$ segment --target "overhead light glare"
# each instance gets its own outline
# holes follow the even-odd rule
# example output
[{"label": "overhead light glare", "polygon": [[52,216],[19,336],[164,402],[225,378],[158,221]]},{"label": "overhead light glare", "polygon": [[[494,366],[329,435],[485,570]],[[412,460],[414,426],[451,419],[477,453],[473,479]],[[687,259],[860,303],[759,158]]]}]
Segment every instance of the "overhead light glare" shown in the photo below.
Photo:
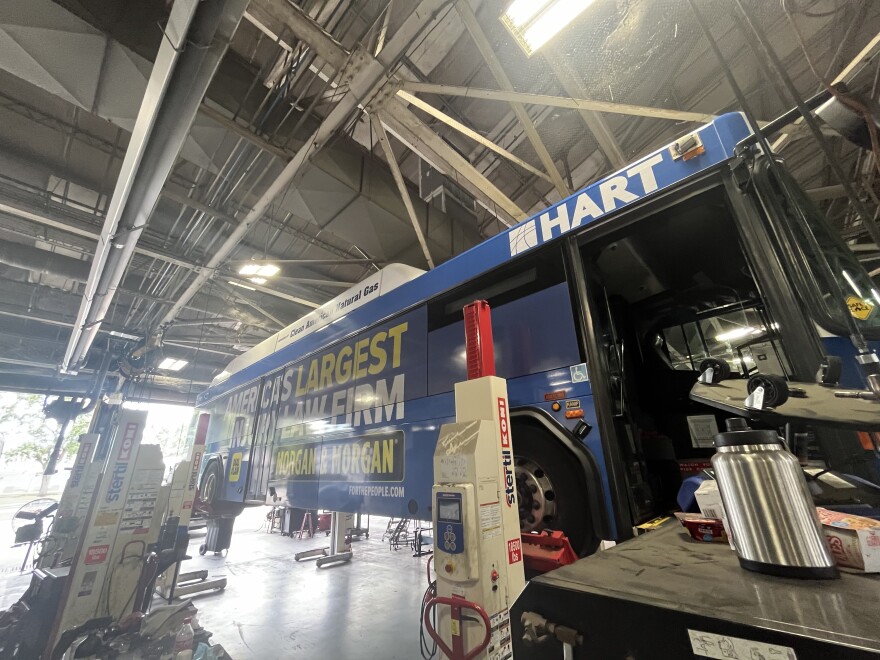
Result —
[{"label": "overhead light glare", "polygon": [[742,338],[752,334],[762,332],[759,330],[750,326],[736,328],[727,332],[722,333],[715,336],[716,341],[723,342],[729,341]]},{"label": "overhead light glare", "polygon": [[857,296],[860,298],[862,297],[861,291],[852,277],[846,270],[842,270],[842,274],[845,279]]},{"label": "overhead light glare", "polygon": [[133,341],[138,341],[142,338],[139,336],[115,330],[112,330],[107,333],[111,336],[128,340]]},{"label": "overhead light glare", "polygon": [[179,371],[188,364],[187,360],[178,359],[170,358],[164,358],[158,367],[161,370],[175,371]]},{"label": "overhead light glare", "polygon": [[253,262],[243,265],[239,270],[239,274],[248,277],[256,276],[264,278],[276,276],[280,271],[280,267],[274,264],[264,264]]},{"label": "overhead light glare", "polygon": [[514,0],[507,9],[504,14],[504,18],[516,26],[521,26],[526,24],[547,7],[547,5],[552,4],[549,0],[542,2],[539,0]]},{"label": "overhead light glare", "polygon": [[595,0],[514,0],[500,19],[516,39],[522,49],[530,56],[556,35],[592,4]]},{"label": "overhead light glare", "polygon": [[262,285],[266,284],[267,280],[266,278],[262,277],[250,277],[249,280],[254,283],[258,285]]},{"label": "overhead light glare", "polygon": [[256,289],[255,288],[234,280],[230,280],[229,279],[228,284],[241,288],[252,291],[256,291]]}]

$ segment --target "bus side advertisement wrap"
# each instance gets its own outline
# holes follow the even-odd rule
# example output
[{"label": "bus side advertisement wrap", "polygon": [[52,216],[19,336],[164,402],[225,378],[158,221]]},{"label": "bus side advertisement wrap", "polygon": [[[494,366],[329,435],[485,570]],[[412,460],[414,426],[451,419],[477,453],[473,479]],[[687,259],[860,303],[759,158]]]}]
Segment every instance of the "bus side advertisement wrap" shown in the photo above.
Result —
[{"label": "bus side advertisement wrap", "polygon": [[[269,485],[288,502],[300,508],[315,508],[323,484],[344,484],[347,493],[349,486],[383,483],[403,484],[406,476],[407,440],[404,429],[413,414],[407,415],[408,405],[427,396],[427,354],[426,309],[421,307],[290,365],[264,379],[260,415],[275,415],[275,438],[269,472]],[[326,491],[319,506],[327,506]]]}]

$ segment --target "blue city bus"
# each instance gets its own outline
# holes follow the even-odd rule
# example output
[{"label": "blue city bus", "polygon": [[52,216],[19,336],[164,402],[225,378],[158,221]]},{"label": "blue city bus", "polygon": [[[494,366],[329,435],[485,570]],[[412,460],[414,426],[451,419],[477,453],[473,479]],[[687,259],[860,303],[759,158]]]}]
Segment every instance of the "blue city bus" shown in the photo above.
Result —
[{"label": "blue city bus", "polygon": [[[638,524],[673,508],[682,477],[703,467],[713,452],[711,439],[725,419],[719,411],[688,398],[705,358],[724,359],[738,378],[763,372],[811,382],[826,355],[842,358],[841,384],[864,388],[850,336],[860,334],[870,343],[880,338],[880,295],[866,271],[777,160],[772,163],[756,146],[736,146],[751,134],[742,114],[727,114],[427,272],[392,264],[234,360],[198,399],[199,410],[211,414],[200,490],[211,513],[232,516],[247,506],[262,504],[430,519],[432,456],[441,424],[454,420],[453,384],[466,378],[462,306],[476,299],[491,305],[497,372],[508,381],[521,529],[562,529],[581,553],[593,552],[601,539],[625,540]],[[876,450],[854,434],[829,433],[812,430],[810,451],[838,472],[878,483]]]}]

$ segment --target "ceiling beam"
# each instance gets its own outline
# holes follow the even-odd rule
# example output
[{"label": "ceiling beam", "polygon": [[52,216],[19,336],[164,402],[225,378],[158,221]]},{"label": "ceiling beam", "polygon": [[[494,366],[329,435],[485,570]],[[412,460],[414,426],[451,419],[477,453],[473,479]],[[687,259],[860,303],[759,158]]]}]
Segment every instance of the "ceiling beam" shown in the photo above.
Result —
[{"label": "ceiling beam", "polygon": [[[601,150],[613,168],[621,168],[627,165],[628,161],[620,145],[604,117],[595,111],[578,107],[577,111],[582,121],[595,138]],[[567,59],[560,55],[545,56],[545,60],[566,93],[570,98],[581,98],[587,94],[580,79],[576,76],[567,63]]]},{"label": "ceiling beam", "polygon": [[200,113],[251,143],[283,160],[288,160],[294,156],[295,152],[275,145],[254,132],[250,127],[234,119],[229,117],[220,110],[214,107],[214,103],[204,100],[199,109]]},{"label": "ceiling beam", "polygon": [[514,101],[520,103],[627,115],[663,119],[704,123],[712,121],[717,116],[712,114],[602,101],[561,97],[549,95],[468,87],[432,83],[410,82],[403,82],[402,89],[416,93],[429,93],[448,96],[455,96],[510,103]]},{"label": "ceiling beam", "polygon": [[[108,314],[118,287],[133,255],[135,246],[148,223],[165,183],[189,134],[202,100],[244,13],[248,0],[218,0],[212,3],[200,3],[196,0],[175,0],[159,48],[108,208],[73,331],[70,336],[61,366],[62,372],[73,373],[85,362],[100,325]],[[183,48],[188,44],[205,44],[196,48]]]},{"label": "ceiling beam", "polygon": [[347,265],[371,265],[376,263],[380,263],[380,260],[366,258],[362,259],[355,258],[353,259],[251,259],[229,260],[228,264],[243,263],[276,264],[320,265],[342,266]]},{"label": "ceiling beam", "polygon": [[[60,219],[48,215],[46,211],[41,209],[39,214],[33,211],[8,202],[0,201],[0,213],[5,213],[12,216],[74,235],[96,241],[100,238],[100,232],[73,225]],[[166,262],[194,271],[199,271],[202,267],[187,261],[183,260],[164,252],[144,247],[140,245],[135,247],[135,252],[144,256]]]},{"label": "ceiling beam", "polygon": [[381,120],[381,114],[375,123],[377,136],[405,207],[408,214],[420,246],[430,269],[436,267],[427,245],[422,229],[420,225],[407,188],[397,162],[389,139]]},{"label": "ceiling beam", "polygon": [[[444,4],[444,0],[423,0],[406,18],[376,59],[361,51],[351,57],[355,64],[345,93],[310,137],[269,186],[209,260],[205,267],[213,270],[220,266],[230,255],[255,223],[259,221],[272,203],[286,191],[302,168],[314,154],[322,148],[351,117],[361,103],[372,99],[387,81],[388,73],[412,42],[435,17]],[[200,272],[180,295],[177,301],[160,320],[162,325],[171,324],[186,304],[195,296],[210,277],[210,272]],[[290,25],[292,32],[304,40],[307,36],[316,39],[324,39],[319,34],[329,36],[307,16],[303,15],[307,19],[298,26]],[[248,283],[244,285],[260,290],[259,285]]]},{"label": "ceiling beam", "polygon": [[[514,93],[514,88],[493,48],[478,22],[477,18],[468,0],[456,0],[456,9],[464,25],[498,84],[505,91]],[[510,100],[510,104],[512,109],[535,151],[545,168],[557,191],[562,197],[566,197],[571,192],[563,180],[554,161],[539,135],[535,126],[524,105],[518,101]]]},{"label": "ceiling beam", "polygon": [[[40,214],[0,201],[0,213],[4,213],[61,231],[92,240],[97,241],[100,235],[97,231],[84,229],[55,218],[49,217],[45,212]],[[205,267],[183,260],[163,252],[153,250],[139,245],[135,247],[135,252],[144,256],[176,265],[196,273],[201,273],[207,271]],[[271,296],[292,302],[296,302],[311,308],[317,308],[321,304],[266,287],[260,286],[250,282],[241,281],[241,283],[250,286],[256,290]],[[328,260],[302,260],[307,262],[324,261]],[[214,269],[207,269],[208,274],[213,274]]]},{"label": "ceiling beam", "polygon": [[458,121],[415,96],[404,91],[398,91],[398,97],[407,103],[416,107],[487,148],[518,165],[532,174],[550,183],[554,183],[549,175],[537,168]]},{"label": "ceiling beam", "polygon": [[[465,158],[435,133],[423,122],[398,98],[390,98],[384,107],[385,125],[400,140],[435,168],[465,190],[480,204],[507,226],[527,218],[527,214],[494,185]],[[315,22],[297,6],[287,2],[275,3],[270,0],[251,0],[248,12],[255,20],[253,24],[274,40],[278,34],[272,30],[281,30],[286,26],[320,58],[340,73],[351,55]],[[364,52],[368,62],[374,58]]]},{"label": "ceiling beam", "polygon": [[290,280],[296,284],[315,286],[323,286],[339,288],[349,288],[356,285],[358,282],[348,281],[341,281],[313,278],[304,278],[296,276],[282,275],[278,275],[276,278]]}]

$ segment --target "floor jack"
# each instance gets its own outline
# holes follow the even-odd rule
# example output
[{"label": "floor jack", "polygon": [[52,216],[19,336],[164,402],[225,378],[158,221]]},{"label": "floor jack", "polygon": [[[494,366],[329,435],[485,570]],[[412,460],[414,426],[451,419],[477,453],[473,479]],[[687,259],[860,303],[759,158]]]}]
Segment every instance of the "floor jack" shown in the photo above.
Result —
[{"label": "floor jack", "polygon": [[506,381],[494,376],[494,361],[488,303],[480,300],[465,307],[466,350],[469,381],[455,384],[456,422],[442,425],[434,455],[434,485],[432,490],[436,592],[427,594],[423,603],[423,626],[445,656],[452,660],[510,660],[512,653],[511,627],[509,609],[525,585],[522,548],[515,485]]},{"label": "floor jack", "polygon": [[353,554],[351,548],[351,538],[348,531],[353,527],[354,517],[352,513],[337,512],[333,511],[331,520],[330,546],[296,553],[293,558],[297,561],[312,559],[317,559],[316,564],[319,568],[324,566],[351,561]]}]

